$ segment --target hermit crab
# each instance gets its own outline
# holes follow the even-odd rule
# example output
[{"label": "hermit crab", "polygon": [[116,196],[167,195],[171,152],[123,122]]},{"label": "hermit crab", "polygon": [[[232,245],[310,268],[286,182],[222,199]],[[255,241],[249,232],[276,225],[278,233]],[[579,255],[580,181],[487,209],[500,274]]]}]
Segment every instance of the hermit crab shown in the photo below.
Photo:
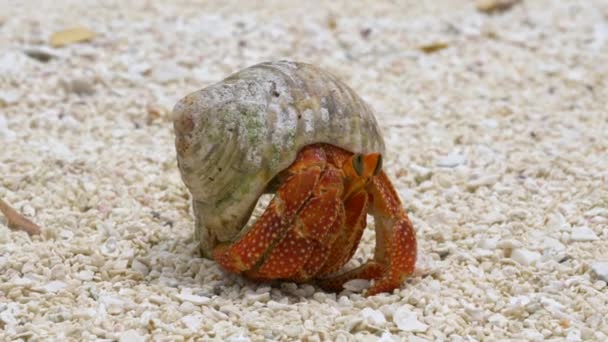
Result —
[{"label": "hermit crab", "polygon": [[[195,235],[204,256],[213,259],[226,270],[257,280],[283,279],[298,282],[314,282],[330,290],[340,290],[345,282],[354,279],[375,280],[366,293],[370,295],[395,289],[414,271],[416,256],[416,238],[412,225],[391,182],[382,169],[384,143],[372,110],[354,91],[331,74],[310,64],[285,61],[258,64],[242,70],[215,84],[186,96],[175,105],[173,112],[178,166],[183,180],[191,193],[195,218]],[[352,270],[338,273],[342,267],[355,253],[365,227],[368,213],[374,217],[376,237],[375,253],[373,259]],[[265,193],[275,194],[262,215],[252,223],[247,223],[260,197]]]}]

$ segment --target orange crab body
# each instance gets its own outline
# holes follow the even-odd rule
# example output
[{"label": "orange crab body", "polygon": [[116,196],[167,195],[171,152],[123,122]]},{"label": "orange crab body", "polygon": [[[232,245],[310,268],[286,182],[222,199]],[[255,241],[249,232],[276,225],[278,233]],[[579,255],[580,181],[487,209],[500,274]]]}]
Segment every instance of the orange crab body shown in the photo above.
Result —
[{"label": "orange crab body", "polygon": [[[340,289],[344,282],[355,278],[376,279],[374,286],[368,290],[368,294],[389,291],[399,286],[405,277],[413,272],[416,258],[416,240],[413,228],[390,182],[380,167],[381,158],[379,154],[356,155],[328,144],[317,144],[305,147],[298,155],[297,159],[282,175],[285,180],[280,187],[264,213],[243,237],[234,242],[218,245],[214,250],[214,259],[227,270],[256,279],[287,279],[300,282],[316,279],[321,285],[336,290]],[[332,277],[354,254],[366,224],[367,212],[374,214],[378,246],[374,260],[346,273]]]},{"label": "orange crab body", "polygon": [[[367,295],[394,290],[414,271],[416,256],[416,241],[415,232],[394,188],[382,168],[383,141],[371,110],[353,91],[330,74],[307,64],[287,62],[266,63],[246,69],[213,86],[192,94],[180,101],[174,110],[178,161],[182,177],[192,193],[198,236],[203,254],[214,259],[226,270],[259,280],[284,279],[299,282],[313,281],[330,290],[340,290],[344,282],[359,278],[375,280]],[[349,272],[337,273],[355,252],[365,228],[368,213],[375,217],[376,247],[373,259]],[[263,192],[274,192],[274,197],[261,216],[251,225],[246,224],[259,197]]]}]

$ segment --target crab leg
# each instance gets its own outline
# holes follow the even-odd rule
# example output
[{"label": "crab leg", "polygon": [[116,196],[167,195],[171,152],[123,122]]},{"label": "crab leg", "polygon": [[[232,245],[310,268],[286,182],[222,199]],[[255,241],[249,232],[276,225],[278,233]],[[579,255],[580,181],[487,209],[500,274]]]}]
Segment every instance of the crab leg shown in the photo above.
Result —
[{"label": "crab leg", "polygon": [[389,292],[399,287],[406,277],[414,272],[416,257],[416,244],[415,231],[404,210],[394,188],[385,173],[381,172],[378,176],[373,177],[367,187],[371,201],[370,213],[375,217],[376,243],[374,258],[357,268],[339,275],[323,279],[320,283],[323,287],[333,290],[340,290],[345,282],[354,279],[374,279],[375,283],[367,291],[366,295],[372,295],[382,292]]},{"label": "crab leg", "polygon": [[352,256],[355,252],[366,224],[367,208],[367,193],[362,191],[352,196],[345,203],[346,215],[344,229],[341,229],[340,234],[331,247],[331,251],[327,261],[319,271],[318,276],[323,276],[331,274],[339,270]]},{"label": "crab leg", "polygon": [[222,243],[217,245],[213,252],[214,259],[227,270],[236,273],[240,273],[251,269],[258,263],[268,250],[279,241],[288,232],[287,228],[290,227],[297,214],[312,194],[322,172],[326,165],[325,154],[323,150],[318,148],[305,148],[298,155],[297,159],[287,170],[289,175],[286,181],[277,191],[274,197],[263,214],[242,237],[233,243]]},{"label": "crab leg", "polygon": [[367,295],[372,295],[381,292],[388,292],[400,286],[407,276],[411,275],[414,271],[415,267],[417,248],[415,232],[411,223],[392,184],[383,171],[378,176],[374,177],[368,186],[368,190],[372,199],[371,214],[375,217],[376,243],[374,261],[384,266],[385,270],[380,278],[376,278],[376,283],[367,291]]}]

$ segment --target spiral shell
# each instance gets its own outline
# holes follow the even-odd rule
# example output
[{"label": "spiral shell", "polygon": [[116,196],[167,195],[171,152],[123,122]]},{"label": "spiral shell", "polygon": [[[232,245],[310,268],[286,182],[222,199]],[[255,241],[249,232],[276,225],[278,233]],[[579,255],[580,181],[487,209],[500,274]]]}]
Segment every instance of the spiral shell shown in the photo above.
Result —
[{"label": "spiral shell", "polygon": [[202,253],[209,258],[213,248],[219,242],[233,241],[243,230],[258,199],[268,188],[273,178],[292,163],[301,147],[315,143],[329,143],[350,151],[359,153],[384,152],[384,143],[372,110],[354,91],[331,74],[312,65],[298,62],[281,61],[258,64],[240,71],[220,82],[186,96],[176,104],[173,111],[178,165],[184,182],[191,192],[196,223],[195,237],[200,240]]}]

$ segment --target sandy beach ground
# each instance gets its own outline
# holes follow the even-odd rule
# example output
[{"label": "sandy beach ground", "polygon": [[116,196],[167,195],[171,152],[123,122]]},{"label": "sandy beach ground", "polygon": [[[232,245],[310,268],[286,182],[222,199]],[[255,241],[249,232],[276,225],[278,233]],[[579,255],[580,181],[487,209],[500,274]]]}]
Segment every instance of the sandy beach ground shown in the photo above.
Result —
[{"label": "sandy beach ground", "polygon": [[[474,1],[270,1],[257,5],[235,1],[6,1],[0,1],[0,197],[43,229],[37,237],[9,230],[6,219],[0,218],[0,340],[112,341],[181,340],[250,341],[488,341],[505,340],[608,341],[608,1],[524,1],[503,12],[488,14],[477,11]],[[360,293],[365,284],[357,283],[338,295],[307,285],[254,283],[223,273],[214,262],[199,257],[188,193],[177,171],[170,109],[179,98],[247,66],[277,58],[312,62],[338,75],[374,107],[386,141],[385,169],[395,184],[416,229],[419,243],[418,273],[393,293],[364,298]],[[360,263],[373,254],[373,230],[369,228],[351,265]],[[84,42],[55,33],[78,26]]]}]

